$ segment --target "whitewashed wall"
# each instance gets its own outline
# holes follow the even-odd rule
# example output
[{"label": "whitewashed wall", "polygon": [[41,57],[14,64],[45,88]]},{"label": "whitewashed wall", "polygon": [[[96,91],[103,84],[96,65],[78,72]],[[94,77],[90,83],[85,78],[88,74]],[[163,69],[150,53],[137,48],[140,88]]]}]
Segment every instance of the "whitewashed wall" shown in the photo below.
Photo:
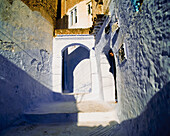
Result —
[{"label": "whitewashed wall", "polygon": [[[89,68],[91,69],[86,69],[87,71],[85,72],[90,72],[91,77],[91,89],[90,93],[84,95],[84,93],[77,95],[76,98],[78,100],[82,99],[83,100],[92,100],[101,99],[101,94],[99,91],[99,86],[97,70],[96,64],[96,60],[95,51],[93,50],[94,44],[94,37],[89,35],[58,35],[58,36],[54,38],[53,43],[53,91],[55,92],[62,93],[62,51],[70,46],[79,45],[89,49],[90,53],[90,60],[89,58],[90,63],[87,64],[92,66]],[[82,75],[81,77],[79,74],[81,73],[75,73],[78,70],[76,69],[74,73],[75,77],[77,75],[79,76],[74,78],[77,80],[75,81],[79,80],[79,82],[82,78],[84,81],[84,76]],[[78,65],[79,69],[81,67],[80,71],[83,72],[83,70],[86,70],[83,67],[84,63],[81,63],[82,67]],[[74,96],[74,93],[73,94]]]},{"label": "whitewashed wall", "polygon": [[92,91],[91,89],[92,89],[91,70],[91,66],[90,59],[85,59],[81,61],[76,67],[73,74],[74,78],[74,93],[88,93]]},{"label": "whitewashed wall", "polygon": [[35,11],[31,11],[21,0],[13,0],[12,4],[5,0],[0,0],[0,130],[6,127],[18,118],[22,114],[24,110],[30,107],[30,105],[35,105],[43,101],[51,101],[52,99],[52,61],[52,46],[53,26],[46,19],[42,17],[40,13]]},{"label": "whitewashed wall", "polygon": [[[68,10],[67,14],[69,17],[69,24],[68,28],[70,29],[75,28],[89,28],[91,27],[93,22],[92,21],[92,17],[91,13],[89,16],[88,13],[88,9],[87,5],[90,1],[89,0],[85,0],[75,5],[75,6]],[[72,25],[71,26],[70,19],[70,14],[71,10],[75,9],[73,8],[77,8],[77,23],[76,23]]]},{"label": "whitewashed wall", "polygon": [[[168,117],[169,89],[170,73],[169,69],[170,65],[169,38],[169,9],[167,5],[169,4],[167,0],[153,0],[155,1],[144,0],[141,10],[141,12],[135,13],[131,4],[130,0],[126,1],[122,0],[113,1],[112,0],[110,5],[111,16],[104,23],[96,38],[96,43],[95,48],[97,60],[97,65],[99,74],[100,84],[102,84],[102,80],[105,80],[102,78],[101,65],[101,58],[100,56],[103,52],[107,54],[108,48],[112,48],[113,51],[116,55],[117,82],[118,100],[118,115],[121,122],[122,129],[127,130],[127,135],[134,135],[132,136],[141,135],[157,135],[168,134],[168,129],[165,124],[169,123]],[[118,16],[120,29],[118,33],[112,32],[110,26],[110,33],[108,34],[105,33],[105,27],[109,24],[111,27],[115,22],[115,16]],[[118,54],[118,50],[123,43],[125,43],[126,49],[127,60],[120,64]],[[99,87],[103,90],[103,85]]]}]

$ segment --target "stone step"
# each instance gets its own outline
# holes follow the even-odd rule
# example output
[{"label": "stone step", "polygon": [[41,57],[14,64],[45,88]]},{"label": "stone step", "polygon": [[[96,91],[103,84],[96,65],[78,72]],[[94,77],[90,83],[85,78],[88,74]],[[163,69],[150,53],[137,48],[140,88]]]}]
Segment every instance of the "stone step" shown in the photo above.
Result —
[{"label": "stone step", "polygon": [[94,30],[96,28],[100,29],[101,27],[101,25],[96,25],[95,27],[94,25]]},{"label": "stone step", "polygon": [[109,136],[111,133],[113,128],[110,126],[102,127],[104,126],[100,126],[95,129],[95,130],[88,134],[88,136]]},{"label": "stone step", "polygon": [[77,123],[90,122],[109,122],[115,120],[115,118],[113,112],[92,112],[90,113],[57,113],[41,114],[24,114],[25,121],[28,123],[35,124],[57,124],[79,122]]},{"label": "stone step", "polygon": [[110,105],[106,103],[102,102],[82,102],[78,103],[72,102],[56,102],[52,103],[42,104],[35,108],[25,112],[24,115],[26,122],[36,124],[57,124],[75,122],[80,122],[78,123],[85,122],[109,122],[117,119],[113,111],[113,107]]},{"label": "stone step", "polygon": [[24,116],[25,119],[27,123],[32,124],[57,124],[68,123],[77,122],[77,113],[57,113],[41,114],[27,114],[27,112]]},{"label": "stone step", "polygon": [[95,25],[100,25],[101,27],[104,21],[96,21]]},{"label": "stone step", "polygon": [[105,124],[100,124],[93,122],[95,123],[91,124],[88,122],[84,123],[86,124],[78,125],[77,123],[59,124],[37,124],[38,125],[32,124],[22,125],[14,127],[13,127],[2,133],[3,136],[115,136],[113,135],[120,136],[124,136],[128,133],[122,133],[116,131],[119,129],[120,131],[120,128],[119,128],[117,129],[118,124],[117,122],[113,122]]},{"label": "stone step", "polygon": [[111,122],[107,125],[103,125],[105,126],[101,125],[97,126],[97,127],[88,133],[87,132],[86,136],[113,136],[113,130],[114,132],[115,128],[116,130],[119,125],[116,121],[112,121],[114,122]]},{"label": "stone step", "polygon": [[97,19],[105,19],[107,15],[101,14],[97,14],[96,17],[97,15]]},{"label": "stone step", "polygon": [[93,25],[90,31],[90,34],[93,34],[95,37],[96,35],[100,29],[104,22],[107,17],[107,15],[101,14],[97,14],[97,16],[94,20]]}]

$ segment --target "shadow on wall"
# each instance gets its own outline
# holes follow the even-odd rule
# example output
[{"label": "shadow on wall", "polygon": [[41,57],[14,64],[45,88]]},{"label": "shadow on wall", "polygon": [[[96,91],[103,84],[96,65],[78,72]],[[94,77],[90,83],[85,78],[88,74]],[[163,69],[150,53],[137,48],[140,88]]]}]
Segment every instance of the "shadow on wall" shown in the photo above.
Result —
[{"label": "shadow on wall", "polygon": [[[16,65],[12,63],[7,59],[1,55],[0,56],[0,130],[4,129],[8,127],[13,124],[13,122],[20,119],[24,111],[29,109],[30,108],[35,106],[40,103],[52,102],[53,100],[58,101],[65,98],[61,96],[61,94],[54,93],[36,80],[34,79],[24,71],[16,66]],[[75,121],[77,119],[76,115],[75,117]],[[73,96],[71,99],[74,100]]]},{"label": "shadow on wall", "polygon": [[120,28],[118,28],[115,33],[112,39],[112,46],[113,48],[117,40],[119,33]]},{"label": "shadow on wall", "polygon": [[[105,21],[103,22],[102,26],[101,25],[99,31],[97,32],[96,39],[95,39],[95,45],[97,45],[100,42],[102,35],[103,32],[105,33],[104,31],[105,31],[105,27],[102,27],[102,26],[106,26],[109,20],[109,16],[105,19]],[[107,35],[107,34],[106,35]],[[107,36],[108,37],[108,36]]]},{"label": "shadow on wall", "polygon": [[63,51],[63,62],[64,60],[63,69],[62,79],[63,89],[64,93],[72,93],[74,90],[74,76],[73,74],[76,67],[81,61],[85,59],[89,59],[90,58],[90,54],[89,50],[88,50],[85,48],[80,46],[78,47],[73,51],[69,54],[68,53],[68,48]]},{"label": "shadow on wall", "polygon": [[146,108],[142,114],[136,118],[124,121],[117,127],[119,127],[119,131],[115,132],[113,129],[112,135],[117,136],[116,133],[118,133],[119,135],[120,131],[128,132],[127,133],[127,135],[130,136],[168,136],[170,133],[169,127],[170,123],[170,114],[169,116],[170,110],[170,96],[170,91],[169,93],[170,87],[170,82],[168,82],[162,89],[153,96],[147,105]]}]

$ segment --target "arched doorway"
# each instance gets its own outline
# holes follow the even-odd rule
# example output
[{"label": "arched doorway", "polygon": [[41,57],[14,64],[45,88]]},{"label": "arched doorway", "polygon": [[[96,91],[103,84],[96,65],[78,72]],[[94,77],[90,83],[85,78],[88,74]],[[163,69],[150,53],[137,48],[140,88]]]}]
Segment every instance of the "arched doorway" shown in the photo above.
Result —
[{"label": "arched doorway", "polygon": [[71,94],[72,93],[74,94],[79,93],[87,93],[91,92],[91,75],[90,56],[90,50],[85,46],[81,44],[73,44],[66,46],[62,51],[62,93],[67,94],[67,93]]},{"label": "arched doorway", "polygon": [[101,72],[102,84],[102,88],[104,99],[105,101],[116,102],[117,102],[117,92],[116,75],[116,65],[114,55],[111,49],[109,51],[108,49],[105,53],[101,53],[100,56],[100,62]]},{"label": "arched doorway", "polygon": [[116,104],[118,102],[117,93],[117,87],[116,74],[116,65],[115,56],[111,49],[110,49],[108,53],[109,58],[110,62],[110,67],[111,65],[110,70],[110,71],[113,75],[114,83],[115,93],[114,91],[115,100]]}]

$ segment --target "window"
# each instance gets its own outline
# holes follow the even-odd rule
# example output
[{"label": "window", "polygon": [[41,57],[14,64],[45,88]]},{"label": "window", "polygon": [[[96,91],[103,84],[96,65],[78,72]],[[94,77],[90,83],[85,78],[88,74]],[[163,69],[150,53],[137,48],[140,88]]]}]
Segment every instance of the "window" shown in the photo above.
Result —
[{"label": "window", "polygon": [[71,26],[75,24],[75,22],[76,24],[78,20],[77,19],[77,8],[73,8],[75,9],[71,10],[70,15],[70,24]]},{"label": "window", "polygon": [[87,7],[88,15],[92,14],[91,13],[91,2],[87,4]]},{"label": "window", "polygon": [[75,15],[75,23],[77,23],[77,9],[75,7],[74,15],[75,13],[74,17]]},{"label": "window", "polygon": [[119,61],[120,63],[124,62],[127,58],[126,47],[124,42],[119,49],[118,52],[119,57]]},{"label": "window", "polygon": [[70,20],[72,26],[73,24],[73,11],[71,11]]}]

